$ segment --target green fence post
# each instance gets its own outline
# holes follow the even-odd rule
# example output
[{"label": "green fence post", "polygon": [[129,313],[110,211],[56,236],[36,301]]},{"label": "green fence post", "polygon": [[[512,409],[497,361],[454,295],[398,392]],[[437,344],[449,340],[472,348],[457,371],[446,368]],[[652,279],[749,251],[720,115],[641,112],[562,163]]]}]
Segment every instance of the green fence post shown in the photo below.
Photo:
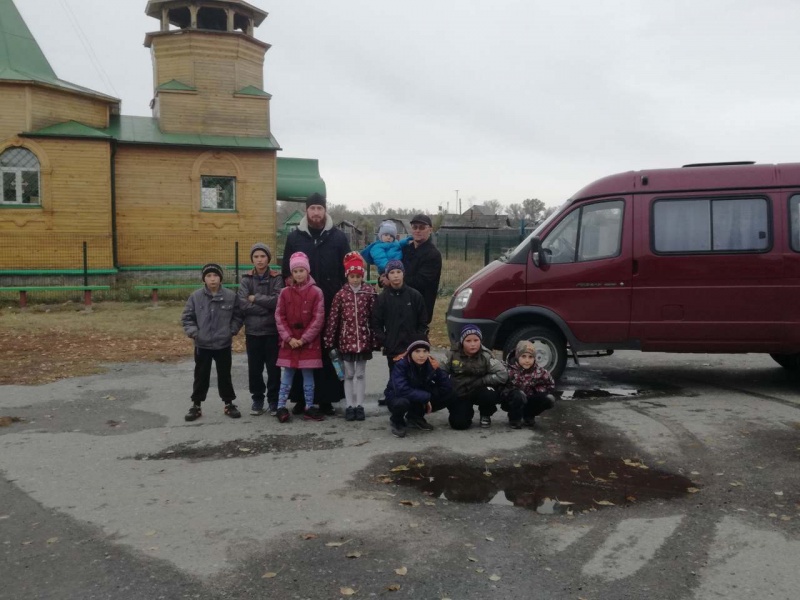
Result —
[{"label": "green fence post", "polygon": [[468,249],[467,236],[463,234],[464,248],[464,261],[466,262],[468,259]]},{"label": "green fence post", "polygon": [[83,259],[83,285],[88,287],[88,255],[87,242],[83,241],[82,247]]},{"label": "green fence post", "polygon": [[240,268],[239,261],[239,244],[238,239],[235,243],[235,282],[239,284],[239,266]]},{"label": "green fence post", "polygon": [[447,232],[444,237],[445,237],[445,259],[449,259],[449,235]]},{"label": "green fence post", "polygon": [[488,237],[484,247],[484,265],[488,265],[490,261],[490,242]]}]

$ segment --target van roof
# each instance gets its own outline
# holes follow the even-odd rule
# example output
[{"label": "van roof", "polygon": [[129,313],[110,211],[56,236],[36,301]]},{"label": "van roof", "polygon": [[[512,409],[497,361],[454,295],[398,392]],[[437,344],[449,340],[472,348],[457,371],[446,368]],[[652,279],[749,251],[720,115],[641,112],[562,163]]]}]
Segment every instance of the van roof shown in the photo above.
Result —
[{"label": "van roof", "polygon": [[711,191],[759,189],[794,186],[800,186],[800,163],[764,164],[740,163],[714,163],[699,165],[689,165],[679,168],[641,170],[615,174],[599,179],[584,187],[570,198],[570,202],[604,196],[623,194],[639,194],[662,193],[674,191]]}]

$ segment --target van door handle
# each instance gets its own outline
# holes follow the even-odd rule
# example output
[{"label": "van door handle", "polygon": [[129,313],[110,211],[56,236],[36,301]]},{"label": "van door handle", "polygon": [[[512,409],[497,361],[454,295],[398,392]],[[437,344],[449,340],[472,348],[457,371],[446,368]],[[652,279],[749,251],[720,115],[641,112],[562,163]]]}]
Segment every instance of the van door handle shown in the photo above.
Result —
[{"label": "van door handle", "polygon": [[638,273],[638,260],[633,259],[632,271],[633,275],[637,275]]}]

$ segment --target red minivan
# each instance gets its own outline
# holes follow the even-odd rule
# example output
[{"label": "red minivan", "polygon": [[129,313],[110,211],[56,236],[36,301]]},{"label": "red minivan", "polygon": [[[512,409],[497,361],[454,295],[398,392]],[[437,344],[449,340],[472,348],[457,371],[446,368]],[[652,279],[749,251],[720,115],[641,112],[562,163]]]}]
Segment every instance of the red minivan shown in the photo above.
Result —
[{"label": "red minivan", "polygon": [[448,308],[447,323],[451,346],[456,346],[460,329],[468,322],[481,326],[485,346],[509,353],[522,338],[534,341],[540,362],[558,378],[566,367],[567,355],[604,354],[620,348],[663,352],[768,353],[785,369],[800,370],[800,163],[771,165],[746,162],[691,165],[678,168],[621,173],[600,179],[579,191],[517,247],[473,275],[456,290]]}]

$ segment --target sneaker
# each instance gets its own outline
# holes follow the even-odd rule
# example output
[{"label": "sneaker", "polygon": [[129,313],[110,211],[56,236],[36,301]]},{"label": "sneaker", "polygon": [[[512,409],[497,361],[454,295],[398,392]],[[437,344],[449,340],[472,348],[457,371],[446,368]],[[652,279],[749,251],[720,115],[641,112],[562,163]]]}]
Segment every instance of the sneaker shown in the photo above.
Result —
[{"label": "sneaker", "polygon": [[285,407],[278,408],[276,411],[277,420],[281,423],[285,423],[289,421],[291,417],[289,410]]},{"label": "sneaker", "polygon": [[392,435],[398,438],[404,438],[406,435],[406,427],[404,426],[398,425],[393,422],[390,422],[390,430]]},{"label": "sneaker", "polygon": [[527,427],[535,427],[535,417],[532,417],[524,419],[524,425]]},{"label": "sneaker", "polygon": [[200,405],[193,405],[185,416],[185,421],[190,422],[196,420],[202,416],[202,411]]},{"label": "sneaker", "polygon": [[325,403],[319,405],[319,411],[322,415],[331,416],[335,416],[336,411],[331,403]]},{"label": "sneaker", "polygon": [[510,419],[509,424],[512,429],[521,429],[522,427],[522,421],[520,420],[511,420]]},{"label": "sneaker", "polygon": [[270,416],[276,416],[278,410],[277,403],[270,403],[269,406],[269,412]]},{"label": "sneaker", "polygon": [[487,428],[491,427],[491,417],[486,415],[482,415],[480,418],[480,427],[483,428]]},{"label": "sneaker", "polygon": [[365,411],[363,407],[363,406],[358,405],[355,409],[355,417],[356,421],[364,421],[365,419]]},{"label": "sneaker", "polygon": [[232,418],[236,419],[241,417],[241,414],[236,405],[232,403],[226,403],[224,409],[224,414]]},{"label": "sneaker", "polygon": [[254,401],[251,406],[250,416],[259,416],[265,413],[263,401],[258,402]]},{"label": "sneaker", "polygon": [[355,421],[356,419],[356,412],[355,407],[346,407],[345,414],[345,420],[348,421]]},{"label": "sneaker", "polygon": [[424,417],[420,417],[408,416],[406,420],[409,426],[415,428],[425,431],[431,431],[435,428],[430,424],[428,423]]},{"label": "sneaker", "polygon": [[303,402],[296,402],[292,408],[291,412],[295,415],[301,415],[304,413],[305,409],[305,403]]},{"label": "sneaker", "polygon": [[308,407],[303,414],[303,419],[313,421],[322,421],[326,418],[320,413],[318,406],[313,406]]}]

